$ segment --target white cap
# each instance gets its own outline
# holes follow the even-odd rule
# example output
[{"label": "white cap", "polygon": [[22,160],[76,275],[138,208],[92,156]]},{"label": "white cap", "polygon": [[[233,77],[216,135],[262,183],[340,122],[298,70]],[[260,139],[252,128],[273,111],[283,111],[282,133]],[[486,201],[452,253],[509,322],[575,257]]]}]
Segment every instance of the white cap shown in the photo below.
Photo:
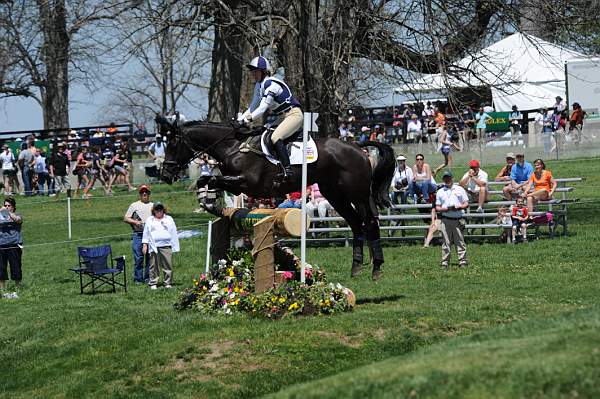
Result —
[{"label": "white cap", "polygon": [[398,155],[396,158],[396,160],[401,161],[406,161],[407,158],[403,155]]},{"label": "white cap", "polygon": [[363,126],[361,129],[362,132],[369,131],[370,131],[370,128],[366,126]]}]

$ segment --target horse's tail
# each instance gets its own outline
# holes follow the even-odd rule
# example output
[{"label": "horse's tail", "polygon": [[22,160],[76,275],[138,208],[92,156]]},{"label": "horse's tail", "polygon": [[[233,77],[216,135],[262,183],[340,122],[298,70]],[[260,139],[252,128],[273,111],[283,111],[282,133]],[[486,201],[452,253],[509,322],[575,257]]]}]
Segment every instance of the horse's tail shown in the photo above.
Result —
[{"label": "horse's tail", "polygon": [[362,148],[370,146],[378,148],[379,158],[375,164],[373,171],[371,188],[372,196],[376,205],[380,208],[385,208],[390,206],[389,189],[395,170],[396,165],[394,152],[391,146],[383,143],[372,141],[368,141],[357,144]]}]

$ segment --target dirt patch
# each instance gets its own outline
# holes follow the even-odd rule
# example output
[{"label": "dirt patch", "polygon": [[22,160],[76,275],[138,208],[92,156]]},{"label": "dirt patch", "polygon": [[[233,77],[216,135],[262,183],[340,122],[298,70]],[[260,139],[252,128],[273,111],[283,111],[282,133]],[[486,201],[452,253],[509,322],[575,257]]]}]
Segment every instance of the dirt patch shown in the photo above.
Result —
[{"label": "dirt patch", "polygon": [[339,341],[343,345],[352,348],[356,349],[361,347],[363,343],[363,338],[361,335],[351,336],[344,335],[340,333],[335,332],[323,331],[317,331],[316,334],[322,337],[333,338]]},{"label": "dirt patch", "polygon": [[387,335],[387,330],[380,328],[372,332],[372,336],[376,339],[380,341],[386,340],[385,339]]}]

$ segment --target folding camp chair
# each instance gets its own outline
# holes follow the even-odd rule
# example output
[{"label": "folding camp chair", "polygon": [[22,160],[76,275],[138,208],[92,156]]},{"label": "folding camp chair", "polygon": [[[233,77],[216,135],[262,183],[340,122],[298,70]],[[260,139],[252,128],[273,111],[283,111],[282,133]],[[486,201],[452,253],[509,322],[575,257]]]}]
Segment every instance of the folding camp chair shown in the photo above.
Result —
[{"label": "folding camp chair", "polygon": [[[125,256],[121,256],[116,258],[112,258],[112,250],[110,244],[96,247],[78,247],[78,254],[79,266],[68,269],[80,275],[80,293],[83,294],[85,289],[91,285],[92,290],[92,294],[96,294],[96,289],[104,285],[108,285],[112,287],[112,292],[116,292],[116,285],[123,287],[127,291],[126,277]],[[123,282],[116,281],[115,277],[122,273]]]}]

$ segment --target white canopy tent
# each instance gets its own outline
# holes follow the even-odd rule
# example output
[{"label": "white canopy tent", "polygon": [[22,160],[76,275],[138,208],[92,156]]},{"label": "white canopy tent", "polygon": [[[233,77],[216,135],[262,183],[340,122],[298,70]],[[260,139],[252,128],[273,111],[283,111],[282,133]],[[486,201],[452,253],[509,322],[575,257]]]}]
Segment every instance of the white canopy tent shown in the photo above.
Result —
[{"label": "white canopy tent", "polygon": [[565,61],[586,57],[582,54],[563,48],[533,36],[515,33],[476,53],[468,56],[459,61],[451,72],[444,74],[424,75],[414,81],[396,89],[397,93],[426,92],[451,88],[490,87],[495,111],[509,111],[514,104],[521,109],[535,109],[552,105],[557,95],[565,98]]}]

